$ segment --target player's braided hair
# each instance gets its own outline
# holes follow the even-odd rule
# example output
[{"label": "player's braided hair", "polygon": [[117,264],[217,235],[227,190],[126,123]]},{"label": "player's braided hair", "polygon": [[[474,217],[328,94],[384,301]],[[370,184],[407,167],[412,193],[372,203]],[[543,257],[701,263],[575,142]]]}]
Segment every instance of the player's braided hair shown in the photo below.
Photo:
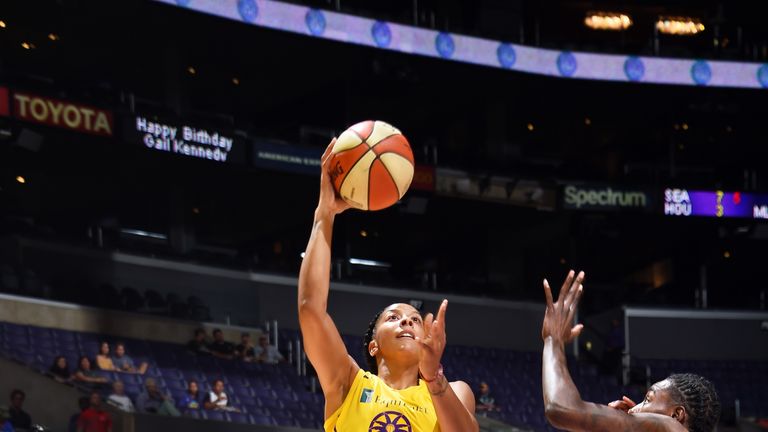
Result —
[{"label": "player's braided hair", "polygon": [[674,374],[668,377],[674,390],[672,395],[685,409],[689,419],[688,424],[689,432],[713,432],[719,420],[721,408],[719,398],[712,383],[703,377],[695,374],[685,373],[687,374]]},{"label": "player's braided hair", "polygon": [[375,375],[378,374],[378,368],[377,363],[375,357],[370,355],[369,348],[369,344],[373,339],[375,335],[375,331],[378,320],[383,311],[378,311],[368,325],[368,327],[364,336],[362,347],[364,357],[366,361],[369,371]]}]

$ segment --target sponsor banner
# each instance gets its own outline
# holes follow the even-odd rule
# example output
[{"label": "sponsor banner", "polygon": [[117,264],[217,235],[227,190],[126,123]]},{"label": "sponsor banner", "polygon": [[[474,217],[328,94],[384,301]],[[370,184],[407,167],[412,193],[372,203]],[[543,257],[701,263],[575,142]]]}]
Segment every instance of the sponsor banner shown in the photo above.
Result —
[{"label": "sponsor banner", "polygon": [[549,210],[554,210],[556,202],[556,189],[545,186],[537,180],[520,179],[496,176],[487,176],[471,175],[464,171],[436,168],[435,173],[435,192],[441,195],[501,203],[518,206]]},{"label": "sponsor banner", "polygon": [[252,147],[253,151],[252,161],[254,166],[262,168],[308,175],[320,175],[321,157],[324,149],[320,148],[298,146],[285,143],[266,140],[254,140]]},{"label": "sponsor banner", "polygon": [[137,115],[127,120],[126,131],[126,140],[142,145],[150,151],[173,154],[189,158],[208,160],[220,163],[245,163],[245,145],[244,140],[235,137],[234,133],[218,128],[207,128],[189,124],[182,121],[170,121],[160,120],[152,116]]},{"label": "sponsor banner", "polygon": [[563,187],[562,204],[563,209],[584,210],[619,211],[649,211],[652,207],[653,202],[651,193],[642,189],[627,189],[598,184],[565,184]]},{"label": "sponsor banner", "polygon": [[13,117],[26,121],[97,135],[113,136],[114,124],[113,115],[111,111],[73,102],[39,96],[24,92],[13,91]]},{"label": "sponsor banner", "polygon": [[0,87],[0,116],[10,116],[9,101],[9,95],[8,88],[4,87]]},{"label": "sponsor banner", "polygon": [[410,189],[431,192],[435,191],[435,169],[433,166],[425,165],[416,165],[414,171],[414,176],[411,184]]},{"label": "sponsor banner", "polygon": [[768,194],[759,194],[742,192],[708,191],[667,188],[664,192],[664,214],[670,216],[695,216],[741,218],[768,219]]}]

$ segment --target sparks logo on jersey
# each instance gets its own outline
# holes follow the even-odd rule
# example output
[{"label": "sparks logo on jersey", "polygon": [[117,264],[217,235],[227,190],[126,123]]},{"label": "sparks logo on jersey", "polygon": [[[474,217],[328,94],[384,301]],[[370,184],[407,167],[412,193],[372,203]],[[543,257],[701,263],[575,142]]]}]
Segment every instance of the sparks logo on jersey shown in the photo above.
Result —
[{"label": "sparks logo on jersey", "polygon": [[412,427],[410,422],[404,414],[394,411],[385,411],[376,415],[369,426],[368,432],[412,432]]},{"label": "sparks logo on jersey", "polygon": [[368,403],[372,402],[373,398],[373,390],[368,388],[364,388],[361,393],[360,402],[363,403]]}]

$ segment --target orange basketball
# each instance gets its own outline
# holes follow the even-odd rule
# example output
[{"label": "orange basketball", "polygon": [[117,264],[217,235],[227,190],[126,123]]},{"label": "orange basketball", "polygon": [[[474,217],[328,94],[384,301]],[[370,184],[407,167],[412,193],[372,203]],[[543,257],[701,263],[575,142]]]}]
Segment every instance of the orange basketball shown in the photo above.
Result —
[{"label": "orange basketball", "polygon": [[368,120],[353,125],[338,137],[333,148],[329,174],[336,190],[343,199],[354,207],[363,210],[381,210],[394,204],[406,193],[412,181],[414,172],[414,160],[412,151],[407,140],[398,129],[385,122]]}]

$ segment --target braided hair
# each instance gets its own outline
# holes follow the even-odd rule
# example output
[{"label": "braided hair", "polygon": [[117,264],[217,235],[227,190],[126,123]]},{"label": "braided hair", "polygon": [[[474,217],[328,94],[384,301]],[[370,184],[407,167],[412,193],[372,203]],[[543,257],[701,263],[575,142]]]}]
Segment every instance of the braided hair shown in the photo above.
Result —
[{"label": "braided hair", "polygon": [[378,368],[377,363],[375,357],[370,355],[369,346],[375,335],[375,331],[377,323],[383,311],[378,311],[375,315],[371,321],[369,322],[368,327],[364,335],[363,344],[362,343],[363,356],[366,361],[369,371],[375,375],[379,374],[378,373]]},{"label": "braided hair", "polygon": [[672,384],[672,397],[685,408],[686,412],[689,417],[688,424],[690,432],[713,432],[719,420],[721,408],[719,398],[712,383],[703,377],[695,374],[685,373],[687,374],[673,374],[667,378]]}]

